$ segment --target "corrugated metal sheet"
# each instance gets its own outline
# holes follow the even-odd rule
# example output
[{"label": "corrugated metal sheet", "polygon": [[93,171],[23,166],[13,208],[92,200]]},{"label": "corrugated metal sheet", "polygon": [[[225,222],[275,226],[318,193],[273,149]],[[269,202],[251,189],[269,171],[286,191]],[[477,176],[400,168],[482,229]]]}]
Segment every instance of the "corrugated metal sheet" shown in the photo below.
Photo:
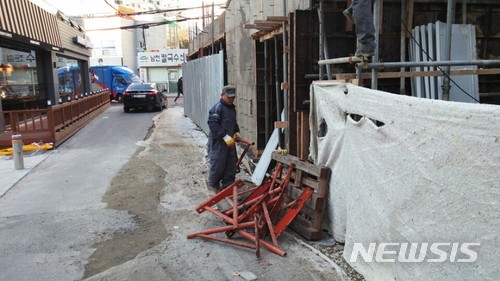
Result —
[{"label": "corrugated metal sheet", "polygon": [[224,55],[222,51],[218,54],[186,62],[182,65],[183,79],[184,107],[185,114],[208,135],[209,129],[207,123],[209,109],[220,99],[220,94],[221,90],[224,85]]},{"label": "corrugated metal sheet", "polygon": [[[444,43],[446,35],[446,23],[438,22],[425,25],[417,26],[412,30],[412,35],[415,40],[410,42],[410,61],[440,61],[444,60]],[[460,61],[477,60],[475,27],[472,25],[467,25],[453,24],[452,29],[451,56],[451,61]],[[479,99],[479,85],[477,75],[453,75],[449,77],[452,81],[449,96],[449,101],[470,102],[476,103]],[[443,88],[442,90],[444,76],[437,77],[416,77],[412,78],[412,82],[413,96],[434,99],[443,99]],[[412,70],[419,71],[431,71],[439,68],[434,67],[417,67]],[[450,69],[477,69],[477,66],[454,66]],[[440,69],[446,69],[442,66]]]},{"label": "corrugated metal sheet", "polygon": [[[464,61],[477,60],[476,41],[476,37],[475,26],[469,24],[465,25],[457,24],[452,24],[452,31],[451,54],[450,60],[455,61]],[[450,78],[452,80],[449,95],[449,100],[452,101],[476,103],[479,99],[479,90],[478,75],[451,75]],[[436,32],[437,60],[440,61],[444,60],[444,50],[446,34],[446,23],[436,22]],[[444,77],[439,77],[438,82],[438,96],[442,96],[442,88]],[[452,66],[451,69],[477,69],[477,66]]]},{"label": "corrugated metal sheet", "polygon": [[41,46],[46,48],[51,47],[62,48],[62,45],[56,16],[44,10],[31,2],[27,0],[0,0],[0,31],[7,33],[2,35],[18,36],[27,43]]}]

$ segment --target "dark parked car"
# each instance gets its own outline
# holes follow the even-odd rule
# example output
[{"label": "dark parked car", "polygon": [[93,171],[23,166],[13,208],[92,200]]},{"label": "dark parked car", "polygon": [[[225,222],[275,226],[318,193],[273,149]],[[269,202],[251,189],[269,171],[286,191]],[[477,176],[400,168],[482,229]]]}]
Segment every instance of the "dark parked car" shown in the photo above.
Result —
[{"label": "dark parked car", "polygon": [[124,112],[129,112],[131,108],[137,109],[141,108],[149,110],[161,110],[166,107],[167,103],[167,97],[163,93],[158,90],[156,83],[131,83],[127,88],[123,96]]}]

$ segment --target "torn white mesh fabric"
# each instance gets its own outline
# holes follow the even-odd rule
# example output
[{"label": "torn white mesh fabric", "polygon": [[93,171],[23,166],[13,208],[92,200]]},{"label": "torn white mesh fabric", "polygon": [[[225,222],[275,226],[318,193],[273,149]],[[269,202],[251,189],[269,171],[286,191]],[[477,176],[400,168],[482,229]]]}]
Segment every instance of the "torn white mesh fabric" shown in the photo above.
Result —
[{"label": "torn white mesh fabric", "polygon": [[496,264],[500,257],[496,251],[499,247],[500,213],[500,106],[439,101],[396,95],[338,82],[318,81],[311,86],[311,102],[310,123],[311,135],[310,158],[315,164],[329,166],[332,171],[325,222],[337,241],[345,242],[344,257],[349,260],[354,243],[361,242],[366,248],[369,242],[415,242],[480,243],[476,263],[459,264],[450,262],[444,263],[366,263],[360,258],[352,265],[369,280],[419,280],[425,276],[427,280],[475,280],[479,276],[481,280],[494,279]]}]

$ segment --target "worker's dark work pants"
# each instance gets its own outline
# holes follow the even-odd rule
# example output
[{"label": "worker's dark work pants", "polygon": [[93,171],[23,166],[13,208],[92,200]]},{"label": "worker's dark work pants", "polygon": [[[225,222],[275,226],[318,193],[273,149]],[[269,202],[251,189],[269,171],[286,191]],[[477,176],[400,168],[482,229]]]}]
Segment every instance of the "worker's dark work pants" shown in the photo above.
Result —
[{"label": "worker's dark work pants", "polygon": [[211,186],[218,188],[220,187],[224,188],[235,182],[237,156],[235,147],[229,148],[223,140],[209,139],[208,146],[208,155],[210,162],[210,168],[208,182]]},{"label": "worker's dark work pants", "polygon": [[360,45],[359,47],[361,51],[373,52],[376,48],[375,37],[375,30],[373,22],[372,4],[372,0],[353,0],[352,5],[352,11],[354,22],[356,26],[356,35]]}]

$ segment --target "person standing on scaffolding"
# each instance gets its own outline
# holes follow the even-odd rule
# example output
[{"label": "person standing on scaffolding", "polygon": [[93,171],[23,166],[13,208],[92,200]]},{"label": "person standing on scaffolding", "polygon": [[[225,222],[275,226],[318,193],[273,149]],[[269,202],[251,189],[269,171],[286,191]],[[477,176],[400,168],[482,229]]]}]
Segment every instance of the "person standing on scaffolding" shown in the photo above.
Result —
[{"label": "person standing on scaffolding", "polygon": [[361,56],[368,57],[373,56],[376,48],[375,33],[375,29],[373,21],[372,0],[353,0],[351,6],[342,12],[346,17],[354,23],[356,28],[356,34],[357,40],[359,44],[355,53],[355,56]]}]

